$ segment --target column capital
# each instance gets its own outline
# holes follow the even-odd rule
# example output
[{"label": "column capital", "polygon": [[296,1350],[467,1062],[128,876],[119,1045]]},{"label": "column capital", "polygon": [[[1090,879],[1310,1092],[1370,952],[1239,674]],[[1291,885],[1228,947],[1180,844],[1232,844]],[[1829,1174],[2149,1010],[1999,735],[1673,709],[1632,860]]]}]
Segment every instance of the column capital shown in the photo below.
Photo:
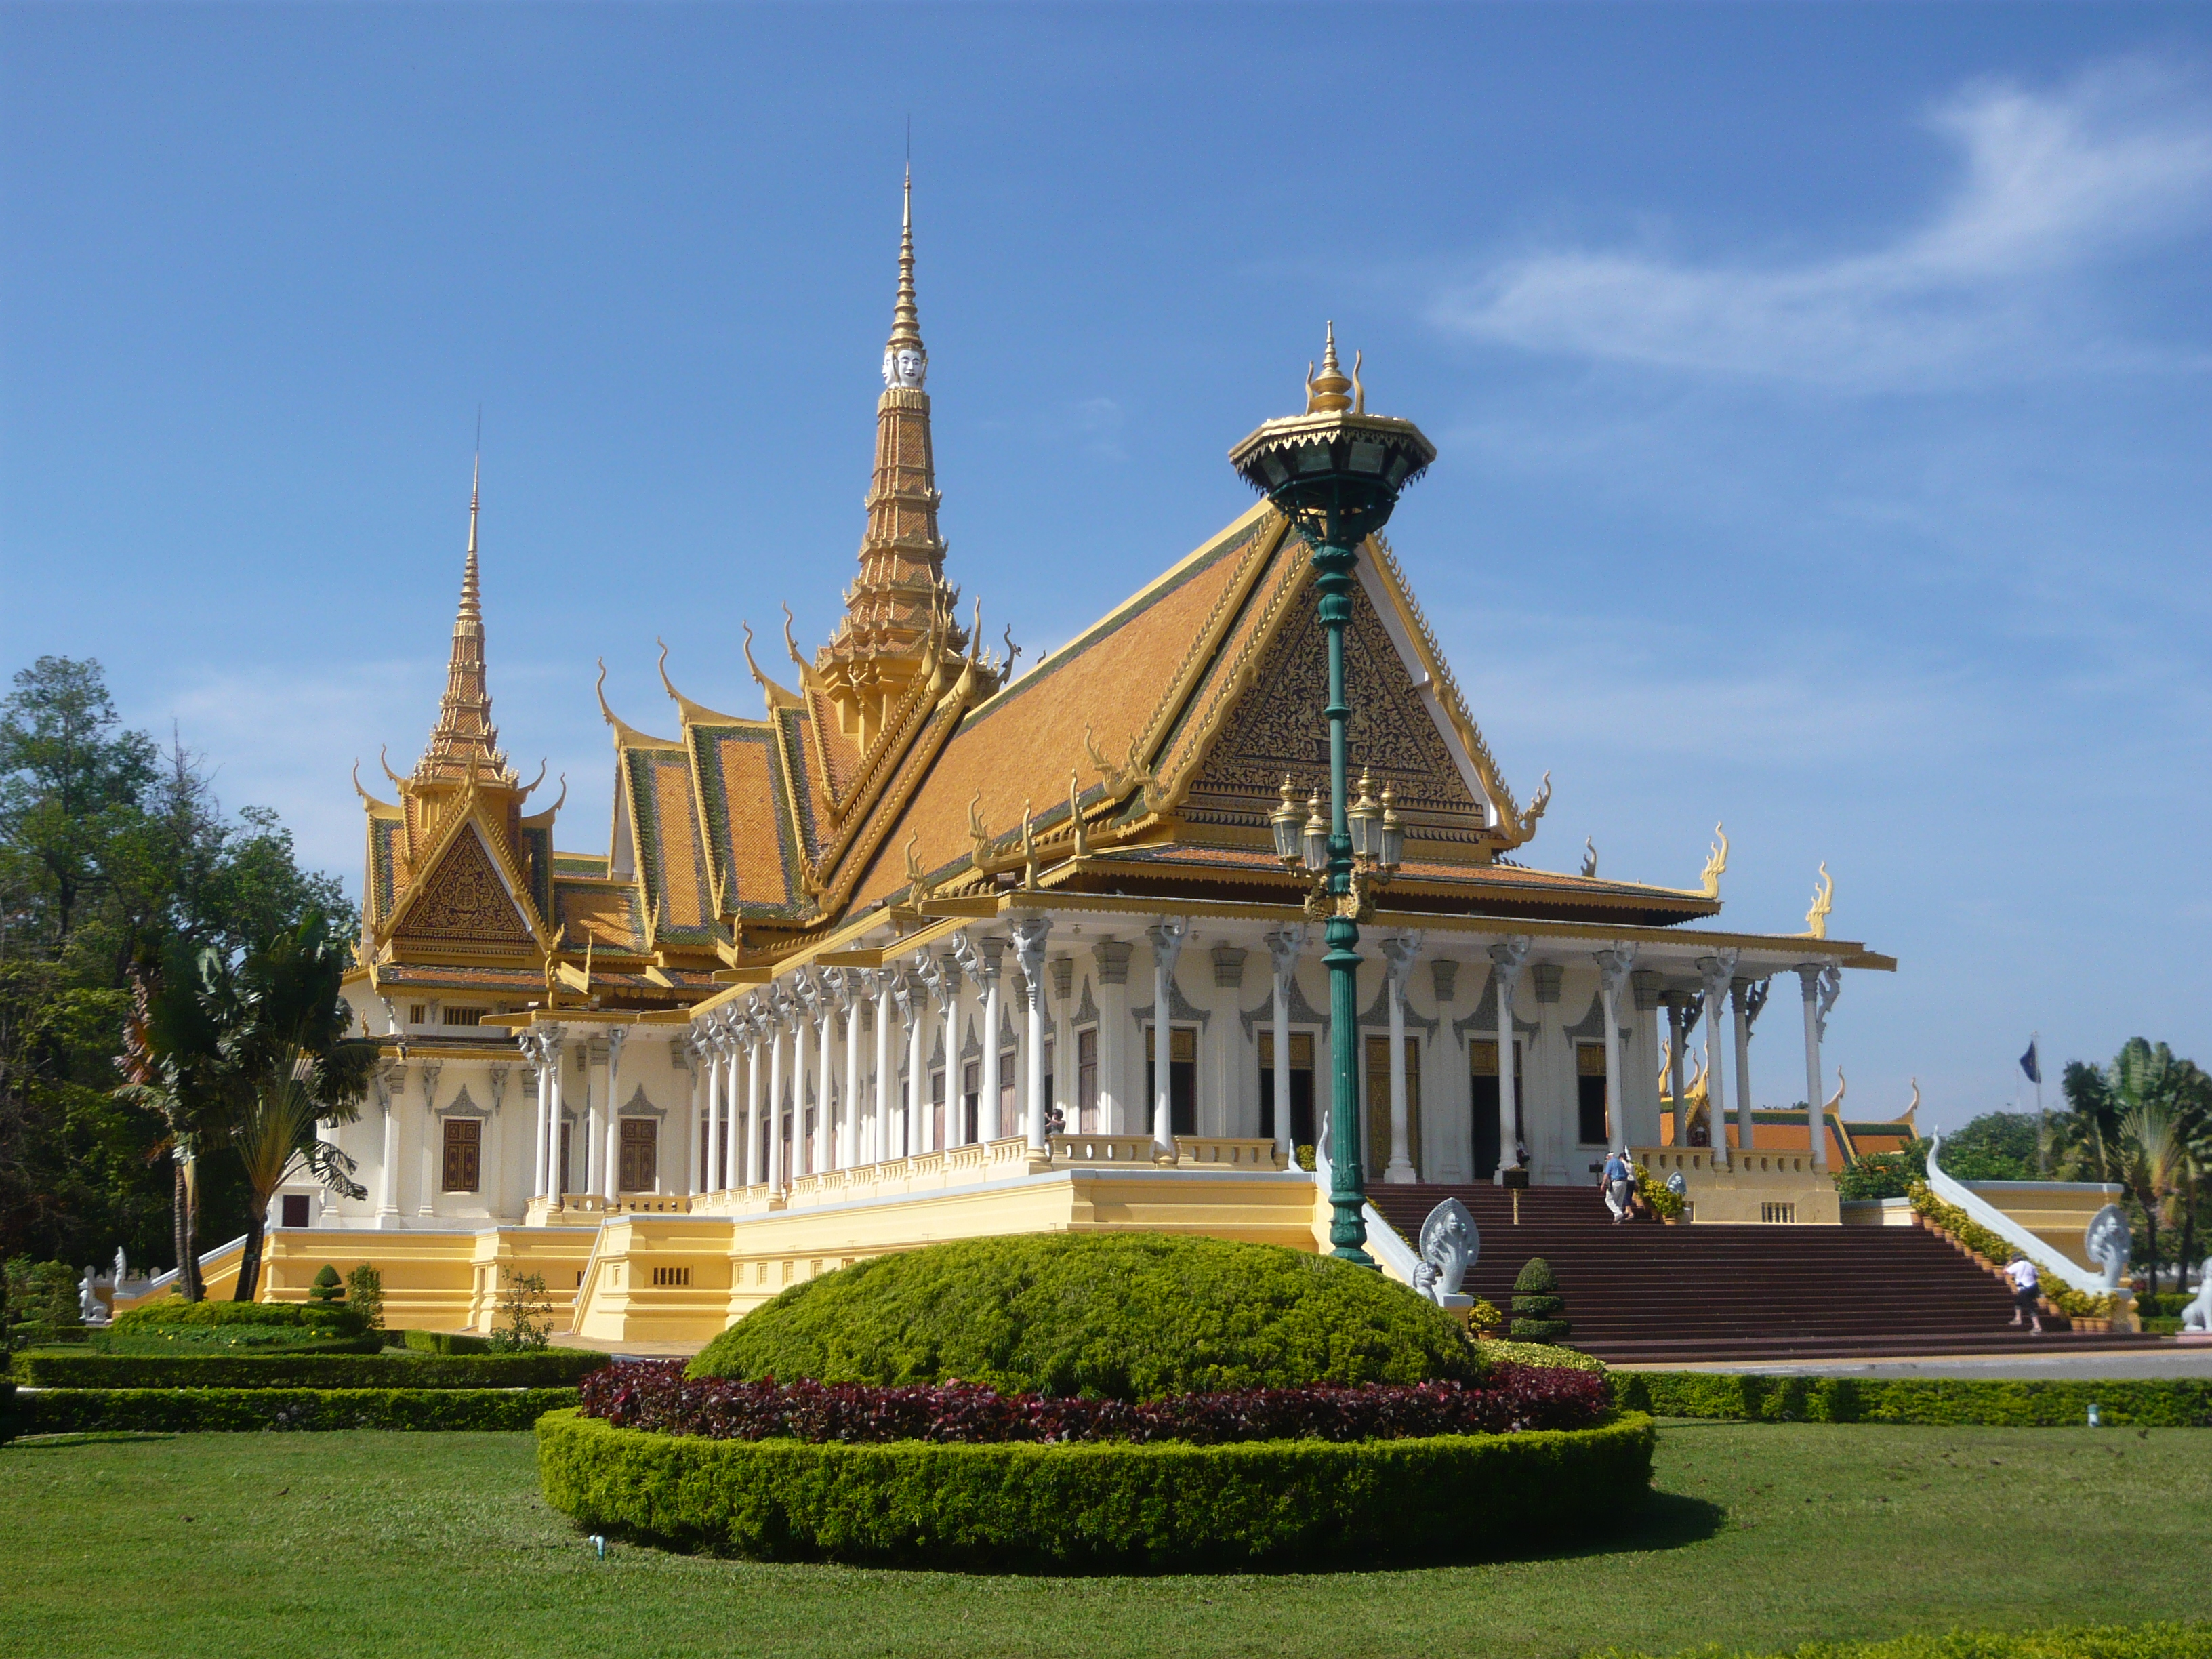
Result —
[{"label": "column capital", "polygon": [[1740,953],[1735,948],[1724,948],[1695,960],[1707,1000],[1717,1005],[1727,994]]},{"label": "column capital", "polygon": [[1307,930],[1303,923],[1271,931],[1262,939],[1268,951],[1272,972],[1279,985],[1285,981],[1295,970],[1297,961],[1307,947]]},{"label": "column capital", "polygon": [[1011,941],[1018,968],[1033,999],[1042,996],[1047,941],[1051,927],[1051,918],[1041,915],[1020,917],[1012,924]]},{"label": "column capital", "polygon": [[1382,937],[1377,941],[1377,946],[1385,961],[1387,976],[1397,994],[1402,997],[1407,978],[1420,953],[1424,938],[1420,931],[1406,931]]},{"label": "column capital", "polygon": [[1494,965],[1502,1000],[1510,1000],[1513,988],[1528,959],[1532,945],[1530,937],[1524,935],[1514,935],[1488,947],[1487,954]]},{"label": "column capital", "polygon": [[1189,934],[1191,924],[1187,917],[1165,917],[1146,930],[1158,962],[1171,976],[1181,951]]},{"label": "column capital", "polygon": [[1638,948],[1634,942],[1618,943],[1592,954],[1599,971],[1601,987],[1608,1002],[1616,1002],[1630,978]]}]

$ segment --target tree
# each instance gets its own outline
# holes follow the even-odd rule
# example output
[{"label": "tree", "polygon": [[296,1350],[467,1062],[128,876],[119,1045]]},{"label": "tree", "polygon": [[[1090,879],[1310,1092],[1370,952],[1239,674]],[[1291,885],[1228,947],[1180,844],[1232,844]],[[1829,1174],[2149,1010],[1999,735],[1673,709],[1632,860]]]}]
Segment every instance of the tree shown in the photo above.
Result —
[{"label": "tree", "polygon": [[2184,1273],[2197,1241],[2204,1173],[2212,1158],[2212,1079],[2191,1060],[2175,1055],[2168,1045],[2130,1038],[2107,1066],[2069,1062],[2062,1081],[2069,1110],[2059,1130],[2062,1170],[2071,1176],[2123,1183],[2142,1218],[2145,1261],[2154,1291],[2160,1225],[2180,1231]]},{"label": "tree", "polygon": [[131,1036],[123,1038],[124,1088],[117,1088],[118,1032],[147,1016],[137,988],[155,989],[169,974],[173,945],[189,964],[202,945],[233,957],[318,910],[346,932],[351,914],[335,880],[299,870],[290,837],[270,812],[250,807],[228,818],[210,789],[202,760],[174,734],[167,748],[120,726],[97,661],[46,656],[15,676],[14,693],[0,700],[0,1251],[81,1261],[106,1259],[119,1243],[138,1261],[158,1261],[174,1249],[190,1276],[189,1240],[204,1227],[220,1239],[242,1231],[250,1200],[240,1169],[228,1155],[204,1156],[189,1099],[146,1095],[165,1080],[136,1066]]},{"label": "tree", "polygon": [[374,1042],[347,1036],[351,1014],[340,990],[349,954],[320,915],[310,915],[289,933],[278,933],[232,968],[212,949],[203,951],[197,996],[219,1034],[216,1044],[228,1112],[224,1137],[240,1158],[252,1195],[235,1299],[248,1302],[256,1297],[268,1208],[278,1188],[300,1170],[348,1197],[360,1198],[366,1190],[351,1180],[354,1161],[316,1133],[321,1121],[350,1121],[356,1115],[377,1054]]},{"label": "tree", "polygon": [[2039,1117],[2033,1114],[1996,1112],[1979,1115],[1954,1133],[1944,1137],[1938,1159],[1943,1172],[1959,1180],[2032,1180],[2039,1177]]}]

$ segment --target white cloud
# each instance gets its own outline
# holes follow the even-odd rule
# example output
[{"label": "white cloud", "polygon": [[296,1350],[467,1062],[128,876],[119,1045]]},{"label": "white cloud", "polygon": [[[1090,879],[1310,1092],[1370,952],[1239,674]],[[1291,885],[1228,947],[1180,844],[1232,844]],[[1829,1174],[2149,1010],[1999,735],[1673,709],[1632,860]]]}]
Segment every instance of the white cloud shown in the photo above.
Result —
[{"label": "white cloud", "polygon": [[1433,311],[1439,324],[1477,339],[1535,352],[1854,391],[1920,390],[2026,376],[2063,363],[2156,362],[2154,355],[2104,339],[2074,289],[2085,271],[2197,227],[2212,197],[2212,119],[2154,70],[2129,64],[2097,70],[2054,94],[1991,81],[1968,85],[1929,113],[1929,127],[1959,149],[1960,179],[1924,223],[1872,250],[1800,263],[1692,263],[1650,249],[1539,251],[1506,260],[1439,296]]}]

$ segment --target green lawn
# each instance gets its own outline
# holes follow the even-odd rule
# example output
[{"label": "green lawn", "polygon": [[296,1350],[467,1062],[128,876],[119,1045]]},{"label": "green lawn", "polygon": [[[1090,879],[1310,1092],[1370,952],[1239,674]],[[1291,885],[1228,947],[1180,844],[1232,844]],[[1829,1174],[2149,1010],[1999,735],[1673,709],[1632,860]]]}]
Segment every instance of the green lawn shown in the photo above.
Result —
[{"label": "green lawn", "polygon": [[1751,1650],[1954,1627],[2009,1627],[2204,1617],[2203,1545],[2212,1508],[2212,1435],[2202,1431],[2019,1430],[1683,1423],[1662,1430],[1653,1508],[1622,1535],[1575,1557],[1417,1571],[1282,1577],[1030,1579],[743,1565],[619,1547],[602,1563],[538,1498],[530,1436],[379,1433],[227,1435],[20,1443],[0,1453],[0,1654],[234,1659],[404,1655],[1144,1656],[1320,1656],[1565,1655],[1608,1643],[1663,1652],[1717,1642]]}]

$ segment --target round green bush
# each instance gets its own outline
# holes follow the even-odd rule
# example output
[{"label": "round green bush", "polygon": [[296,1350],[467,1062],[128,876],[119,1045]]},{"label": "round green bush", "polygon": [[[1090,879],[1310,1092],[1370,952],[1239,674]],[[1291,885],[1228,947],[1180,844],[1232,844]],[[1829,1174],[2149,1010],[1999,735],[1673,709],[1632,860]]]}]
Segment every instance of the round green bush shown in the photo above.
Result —
[{"label": "round green bush", "polygon": [[1129,1443],[953,1444],[916,1441],[864,1444],[721,1440],[619,1428],[569,1410],[538,1419],[539,1469],[547,1502],[581,1528],[683,1549],[773,1559],[817,1559],[987,1571],[1246,1570],[1264,1566],[1467,1559],[1528,1549],[1532,1541],[1580,1539],[1612,1525],[1646,1498],[1655,1435],[1649,1416],[1623,1414],[1596,1428],[1342,1443],[1302,1440],[1212,1445]]},{"label": "round green bush", "polygon": [[1477,1352],[1486,1369],[1492,1364],[1506,1364],[1579,1370],[1605,1375],[1608,1368],[1598,1358],[1570,1347],[1540,1343],[1490,1339],[1480,1342]]},{"label": "round green bush", "polygon": [[1439,1308],[1373,1270],[1285,1248],[1188,1236],[1127,1233],[1030,1235],[948,1243],[873,1259],[790,1288],[724,1332],[691,1362],[689,1376],[897,1384],[959,1378],[1008,1391],[1144,1400],[1178,1392],[1474,1377],[1480,1365],[1461,1328]]},{"label": "round green bush", "polygon": [[1570,1333],[1570,1321],[1538,1317],[1516,1317],[1510,1323],[1509,1329],[1512,1340],[1516,1343],[1553,1345],[1562,1342]]},{"label": "round green bush", "polygon": [[1556,1278],[1545,1258],[1533,1257],[1525,1264],[1517,1275],[1513,1287],[1517,1297],[1524,1295],[1553,1295],[1558,1289]]}]

